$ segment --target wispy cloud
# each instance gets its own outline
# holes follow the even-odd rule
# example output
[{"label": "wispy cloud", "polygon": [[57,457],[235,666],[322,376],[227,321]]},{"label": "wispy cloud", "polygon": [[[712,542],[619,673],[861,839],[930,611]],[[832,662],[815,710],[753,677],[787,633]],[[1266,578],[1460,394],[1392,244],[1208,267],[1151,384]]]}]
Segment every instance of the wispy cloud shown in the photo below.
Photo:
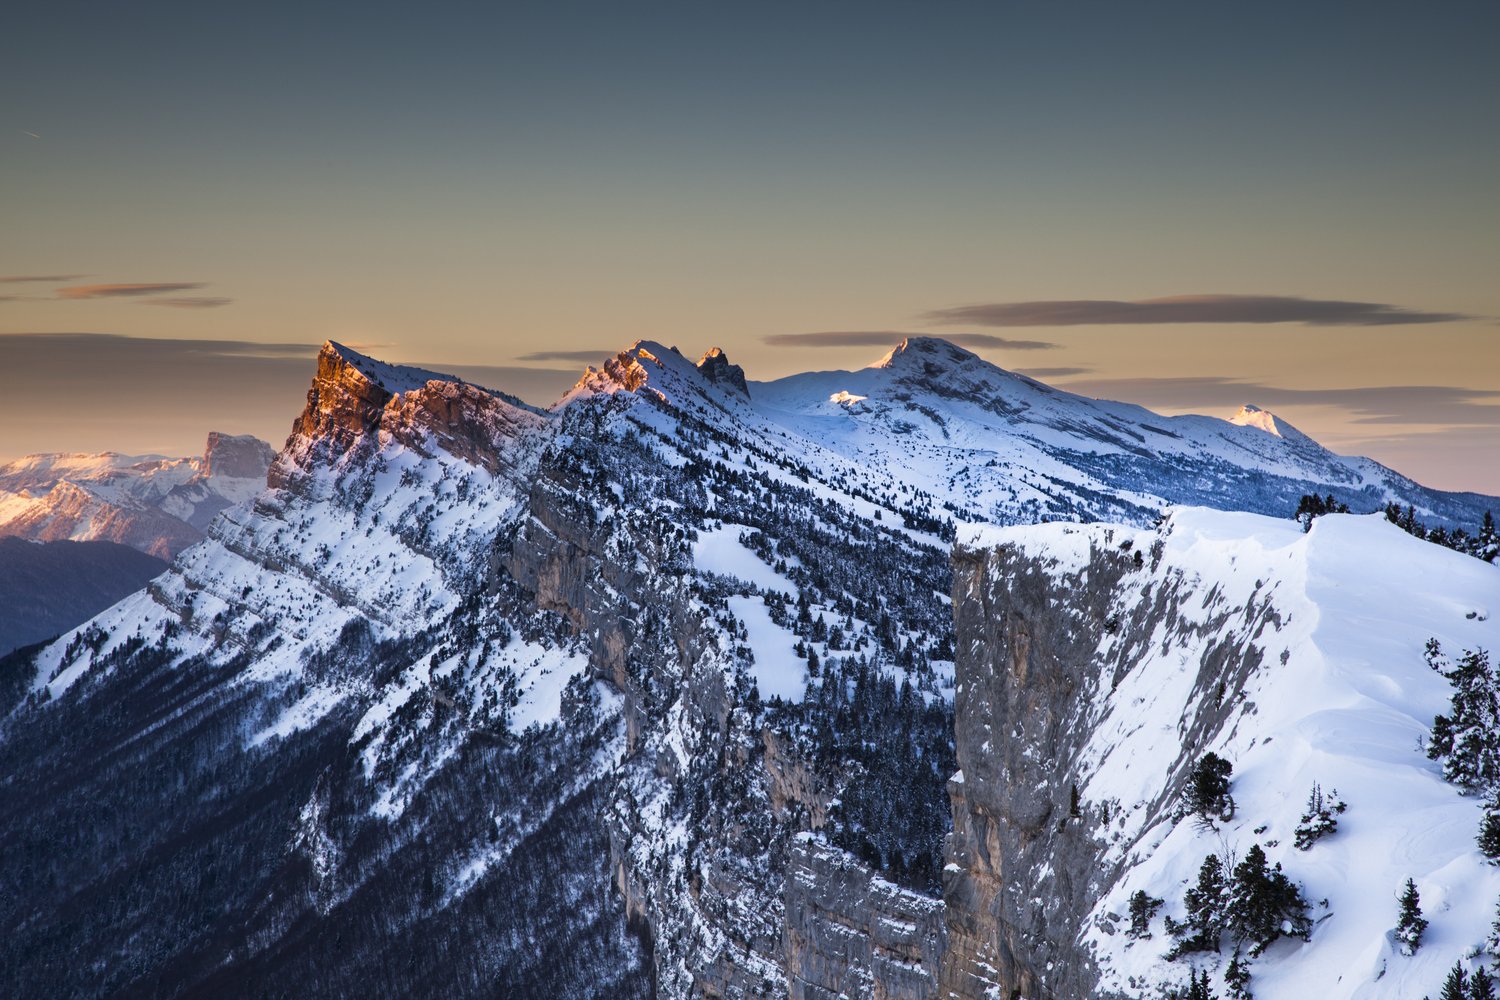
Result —
[{"label": "wispy cloud", "polygon": [[232,303],[233,299],[225,297],[201,296],[188,296],[190,297],[154,298],[144,300],[139,304],[176,308],[199,309],[223,307]]},{"label": "wispy cloud", "polygon": [[148,296],[195,290],[205,287],[205,282],[168,282],[166,283],[123,283],[97,284],[70,286],[59,289],[57,293],[60,298],[71,299],[88,299]]},{"label": "wispy cloud", "polygon": [[1475,318],[1466,314],[1412,310],[1384,303],[1314,299],[1289,296],[1212,294],[1176,296],[1128,301],[1102,300],[1042,300],[983,304],[937,309],[923,317],[934,324],[973,324],[998,327],[1197,323],[1202,324],[1256,324],[1297,323],[1314,326],[1375,326],[1443,323]]},{"label": "wispy cloud", "polygon": [[1090,373],[1094,369],[1083,367],[1040,367],[1038,368],[1022,368],[1016,369],[1019,373],[1038,379],[1061,378]]},{"label": "wispy cloud", "polygon": [[[909,337],[932,336],[928,334],[889,331],[829,331],[792,334],[776,334],[763,338],[767,345],[780,347],[893,347]],[[982,349],[1033,350],[1053,349],[1059,345],[1048,342],[1028,340],[1015,340],[987,334],[971,333],[942,334],[942,339],[967,348]]]},{"label": "wispy cloud", "polygon": [[599,349],[569,350],[553,350],[534,352],[519,356],[515,360],[525,362],[561,361],[591,364],[613,356],[618,352],[614,349],[603,348]]},{"label": "wispy cloud", "polygon": [[0,284],[19,283],[58,283],[76,280],[86,276],[79,274],[68,274],[66,275],[22,275],[0,276]]},{"label": "wispy cloud", "polygon": [[1500,391],[1451,386],[1403,385],[1333,388],[1292,389],[1229,377],[1204,376],[1194,377],[1085,379],[1067,383],[1065,389],[1101,398],[1130,400],[1154,408],[1186,409],[1191,408],[1231,409],[1247,402],[1273,409],[1290,406],[1333,406],[1347,411],[1355,424],[1500,426]]}]

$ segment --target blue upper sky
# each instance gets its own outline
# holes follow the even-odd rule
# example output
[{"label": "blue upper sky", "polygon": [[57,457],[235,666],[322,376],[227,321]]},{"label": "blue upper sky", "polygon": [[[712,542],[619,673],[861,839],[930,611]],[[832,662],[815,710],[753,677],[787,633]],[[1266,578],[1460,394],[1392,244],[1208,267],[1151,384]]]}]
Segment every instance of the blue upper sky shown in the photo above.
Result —
[{"label": "blue upper sky", "polygon": [[[996,362],[1162,408],[1231,412],[1261,388],[1291,420],[1336,448],[1371,453],[1434,484],[1498,490],[1500,238],[1500,5],[1107,3],[550,4],[58,4],[8,10],[0,36],[0,277],[50,279],[0,282],[0,334],[111,333],[132,337],[314,344],[333,336],[393,359],[455,365],[527,366],[549,370],[513,378],[543,397],[568,380],[574,354],[615,350],[639,337],[726,350],[758,377],[871,361],[873,335],[989,333]],[[117,422],[68,431],[13,415],[0,455],[51,447],[180,447],[217,415],[166,412],[137,442]],[[264,425],[233,427],[275,436],[297,407],[300,391],[264,401]],[[1446,395],[1444,408],[1350,406],[1350,390],[1380,390],[1385,401]],[[1143,299],[1235,295],[1188,313],[1141,309]],[[1304,314],[1264,313],[1261,296],[1333,303]],[[0,335],[0,360],[47,356]],[[16,391],[42,384],[10,363]]]}]

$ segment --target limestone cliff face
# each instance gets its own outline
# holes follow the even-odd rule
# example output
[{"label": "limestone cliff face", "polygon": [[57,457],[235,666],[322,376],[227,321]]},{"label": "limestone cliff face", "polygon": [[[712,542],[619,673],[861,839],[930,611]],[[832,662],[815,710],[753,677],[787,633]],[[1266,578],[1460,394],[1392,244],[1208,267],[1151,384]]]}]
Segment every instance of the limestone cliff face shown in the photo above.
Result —
[{"label": "limestone cliff face", "polygon": [[264,480],[275,454],[270,445],[250,435],[231,435],[211,430],[208,437],[199,475],[204,478],[224,477],[241,479]]},{"label": "limestone cliff face", "polygon": [[[1087,734],[1077,716],[1078,698],[1100,666],[1092,658],[1107,617],[1112,586],[1129,564],[1125,556],[1104,551],[1088,573],[1058,580],[1044,565],[1008,548],[958,549],[954,553],[954,592],[957,646],[956,748],[961,775],[949,783],[955,817],[944,884],[950,946],[942,970],[942,996],[956,998],[1018,994],[1030,998],[1086,997],[1090,975],[1085,958],[1069,951],[1083,915],[1095,849],[1081,825],[1069,817],[1074,760]],[[1049,966],[1058,973],[1043,981]],[[1045,870],[1050,883],[1038,884]]]},{"label": "limestone cliff face", "polygon": [[942,902],[899,887],[875,876],[847,853],[833,848],[811,835],[800,835],[791,852],[786,887],[786,965],[790,996],[795,1000],[833,1000],[847,996],[878,1000],[925,1000],[936,995],[936,977],[947,942]]},{"label": "limestone cliff face", "polygon": [[[1237,607],[1202,589],[1197,579],[1161,562],[1161,535],[1103,526],[1056,526],[1046,544],[958,544],[953,555],[957,648],[956,749],[960,771],[949,784],[954,816],[944,888],[949,947],[942,967],[941,997],[1019,996],[1032,1000],[1070,1000],[1094,995],[1099,976],[1092,952],[1080,943],[1091,913],[1121,876],[1138,837],[1176,810],[1190,765],[1229,720],[1237,693],[1262,660],[1254,639],[1281,622],[1263,597]],[[1192,689],[1187,714],[1160,739],[1170,741],[1166,758],[1177,760],[1146,802],[1123,802],[1094,797],[1088,783],[1102,750],[1091,743],[1120,683],[1151,651],[1180,648]],[[1101,933],[1115,934],[1120,915],[1102,917]],[[1073,811],[1074,788],[1080,790],[1079,810]]]}]

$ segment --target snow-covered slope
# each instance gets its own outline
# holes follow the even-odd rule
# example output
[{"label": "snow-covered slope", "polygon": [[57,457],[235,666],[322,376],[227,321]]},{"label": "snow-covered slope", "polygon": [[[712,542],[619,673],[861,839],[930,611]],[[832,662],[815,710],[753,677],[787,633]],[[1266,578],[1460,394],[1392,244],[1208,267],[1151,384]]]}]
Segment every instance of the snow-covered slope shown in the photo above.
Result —
[{"label": "snow-covered slope", "polygon": [[1500,505],[1494,498],[1431,491],[1368,459],[1336,456],[1270,413],[1248,405],[1228,420],[1204,416],[1165,417],[1135,405],[1084,398],[996,367],[968,351],[936,338],[909,338],[864,370],[805,373],[749,386],[754,408],[765,418],[872,471],[929,491],[960,520],[1023,524],[1043,520],[1104,520],[1144,522],[1165,503],[1202,505],[1280,515],[1294,509],[1303,492],[1334,493],[1357,511],[1375,511],[1390,501],[1414,505],[1425,519],[1475,530],[1486,508]]},{"label": "snow-covered slope", "polygon": [[[958,542],[969,567],[958,583],[972,592],[959,613],[960,634],[978,642],[960,661],[958,806],[973,817],[996,795],[1010,796],[1002,809],[1015,820],[1036,806],[1021,789],[1039,780],[1060,808],[1076,786],[1082,815],[1007,856],[1007,878],[1026,887],[1000,904],[1002,922],[1024,926],[1032,897],[1051,912],[1052,948],[1028,944],[1003,980],[1072,995],[1085,983],[1102,996],[1144,996],[1161,984],[1185,984],[1191,966],[1209,971],[1219,994],[1232,946],[1171,961],[1164,917],[1185,920],[1184,897],[1207,854],[1243,859],[1255,844],[1303,888],[1314,924],[1309,941],[1281,940],[1249,963],[1259,1000],[1435,996],[1452,964],[1481,952],[1500,899],[1500,874],[1475,849],[1483,803],[1449,785],[1421,749],[1435,715],[1447,712],[1452,686],[1423,659],[1433,637],[1454,657],[1466,649],[1500,650],[1500,568],[1410,537],[1378,516],[1331,515],[1317,519],[1307,535],[1287,520],[1201,509],[1176,509],[1159,530],[1058,525],[971,530]],[[1205,821],[1181,807],[1186,773],[1208,751],[1233,764],[1233,818]],[[1315,783],[1348,803],[1335,832],[1302,852],[1293,836]],[[1431,925],[1416,956],[1401,955],[1393,943],[1398,894],[1414,878]],[[1057,716],[1049,727],[1022,713],[1006,688],[1023,668],[1036,688],[1068,687],[1046,704]],[[1139,890],[1166,901],[1146,940],[1127,936],[1129,896]],[[973,981],[980,949],[972,938],[956,947],[949,985]],[[954,863],[968,885],[986,869],[960,835]],[[1004,760],[1022,760],[1003,790],[987,783]],[[1010,741],[1004,750],[981,745],[987,739]]]},{"label": "snow-covered slope", "polygon": [[41,541],[72,540],[103,540],[121,543],[162,558],[170,558],[198,540],[213,517],[227,507],[247,501],[262,490],[274,450],[258,438],[210,433],[204,455],[192,458],[149,456],[58,454],[32,455],[0,467],[0,534]]}]

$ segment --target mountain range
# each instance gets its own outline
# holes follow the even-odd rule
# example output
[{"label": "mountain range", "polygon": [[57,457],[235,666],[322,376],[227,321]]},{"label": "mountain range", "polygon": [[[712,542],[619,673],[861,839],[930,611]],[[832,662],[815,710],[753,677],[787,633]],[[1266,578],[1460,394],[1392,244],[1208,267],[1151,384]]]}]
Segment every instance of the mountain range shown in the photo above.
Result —
[{"label": "mountain range", "polygon": [[[1260,842],[1293,872],[1284,828],[1307,780],[1339,781],[1350,799],[1343,843],[1304,877],[1328,902],[1306,944],[1278,943],[1254,960],[1259,997],[1300,996],[1311,962],[1349,970],[1319,991],[1349,998],[1436,988],[1446,965],[1476,954],[1500,885],[1472,846],[1481,811],[1412,748],[1425,713],[1443,708],[1444,679],[1419,663],[1424,631],[1453,648],[1492,644],[1500,569],[1407,536],[1380,516],[1325,515],[1305,534],[1291,516],[1303,494],[1335,494],[1357,514],[1410,505],[1427,523],[1475,528],[1500,499],[1430,490],[1368,459],[1338,457],[1271,414],[1248,406],[1233,418],[1175,417],[1076,396],[994,366],[941,339],[909,338],[869,368],[752,382],[717,349],[694,361],[650,341],[605,360],[548,410],[446,375],[381,363],[332,342],[323,347],[305,409],[254,491],[215,487],[211,461],[140,503],[203,533],[151,584],[43,647],[0,660],[1,985],[73,995],[324,995],[368,990],[430,996],[1154,996],[1201,968],[1222,984],[1228,966],[1207,957],[1173,962],[1120,930],[1122,899],[1149,888],[1179,920],[1182,874],[1216,835]],[[1431,944],[1412,961],[1395,955],[1375,903],[1401,865],[1433,895]],[[1236,825],[1198,826],[1178,808],[1191,766],[1211,749],[1236,760]],[[70,484],[39,466],[0,475],[36,500]],[[108,471],[90,496],[140,498]],[[1420,818],[1398,818],[1405,800],[1428,802]]]}]

